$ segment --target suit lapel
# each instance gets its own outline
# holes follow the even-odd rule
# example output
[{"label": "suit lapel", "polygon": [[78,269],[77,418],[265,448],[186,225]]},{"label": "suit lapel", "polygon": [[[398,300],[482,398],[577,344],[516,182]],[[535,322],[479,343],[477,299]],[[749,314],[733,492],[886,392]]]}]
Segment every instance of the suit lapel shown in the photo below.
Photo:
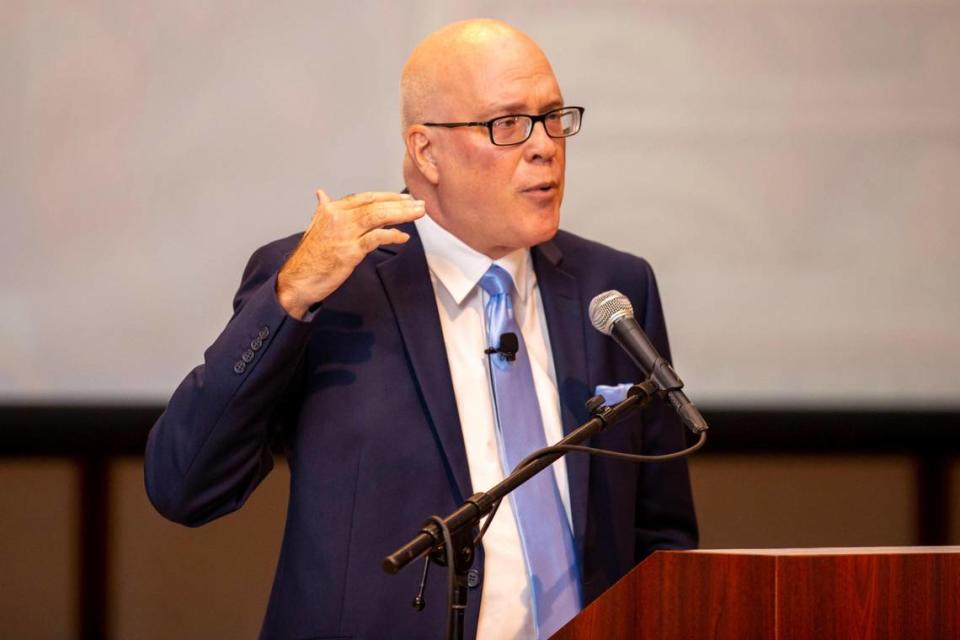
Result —
[{"label": "suit lapel", "polygon": [[[460,494],[461,501],[472,494],[468,463],[433,289],[421,242],[413,224],[398,226],[412,237],[405,245],[382,247],[381,251],[391,255],[377,265],[377,271],[396,319],[424,403],[428,411],[435,436],[446,459],[448,473]],[[562,253],[554,243],[548,242],[532,248],[532,257],[546,317],[559,393],[564,434],[568,434],[588,418],[584,403],[591,393],[586,380],[587,368],[585,345],[585,311],[576,279],[561,269]],[[589,459],[582,453],[565,457],[570,485],[571,508],[578,557],[582,558],[587,510]]]},{"label": "suit lapel", "polygon": [[448,473],[460,494],[459,502],[472,494],[469,470],[462,433],[435,297],[424,252],[414,224],[410,223],[397,227],[411,235],[410,241],[401,246],[381,247],[381,251],[394,255],[377,264],[377,270],[396,319],[424,403],[428,411],[435,436],[446,459]]},{"label": "suit lapel", "polygon": [[[536,246],[531,252],[546,317],[560,400],[563,429],[566,435],[586,421],[588,416],[584,404],[591,394],[587,382],[587,365],[585,347],[585,311],[576,279],[561,269],[562,252],[552,241]],[[587,506],[589,459],[587,455],[575,453],[565,457],[570,486],[571,510],[578,557],[583,558]]]}]

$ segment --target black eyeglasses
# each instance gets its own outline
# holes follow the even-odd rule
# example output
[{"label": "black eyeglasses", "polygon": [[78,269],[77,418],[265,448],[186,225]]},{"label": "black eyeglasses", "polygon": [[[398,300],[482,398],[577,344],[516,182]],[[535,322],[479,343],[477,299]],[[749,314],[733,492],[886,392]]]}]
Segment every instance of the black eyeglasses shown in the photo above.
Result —
[{"label": "black eyeglasses", "polygon": [[498,117],[484,122],[422,123],[424,126],[454,128],[459,127],[484,127],[488,129],[491,142],[498,146],[508,146],[524,143],[531,135],[536,122],[542,122],[547,135],[554,138],[562,138],[574,135],[580,130],[584,108],[576,105],[555,109],[539,115],[515,114]]}]

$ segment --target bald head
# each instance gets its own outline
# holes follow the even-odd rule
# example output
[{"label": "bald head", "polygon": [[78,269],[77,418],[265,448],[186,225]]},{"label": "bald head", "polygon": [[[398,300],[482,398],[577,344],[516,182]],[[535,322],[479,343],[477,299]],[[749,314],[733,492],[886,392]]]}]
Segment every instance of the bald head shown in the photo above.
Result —
[{"label": "bald head", "polygon": [[490,19],[472,19],[453,23],[430,34],[412,52],[403,70],[401,78],[401,100],[402,126],[404,131],[411,125],[431,119],[454,117],[454,111],[472,100],[483,99],[472,91],[471,80],[498,59],[509,60],[537,59],[549,66],[545,56],[537,44],[524,33],[502,21]]}]

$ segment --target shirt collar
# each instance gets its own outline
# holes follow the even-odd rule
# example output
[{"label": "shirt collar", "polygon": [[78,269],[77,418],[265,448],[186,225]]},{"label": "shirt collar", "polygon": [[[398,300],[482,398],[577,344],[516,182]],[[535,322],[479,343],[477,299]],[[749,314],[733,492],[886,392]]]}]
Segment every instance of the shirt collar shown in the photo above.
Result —
[{"label": "shirt collar", "polygon": [[495,261],[475,250],[441,226],[428,215],[416,219],[415,224],[425,252],[428,265],[431,271],[459,306],[479,282],[484,273],[495,263],[510,273],[521,302],[525,302],[536,281],[529,249],[519,249]]}]

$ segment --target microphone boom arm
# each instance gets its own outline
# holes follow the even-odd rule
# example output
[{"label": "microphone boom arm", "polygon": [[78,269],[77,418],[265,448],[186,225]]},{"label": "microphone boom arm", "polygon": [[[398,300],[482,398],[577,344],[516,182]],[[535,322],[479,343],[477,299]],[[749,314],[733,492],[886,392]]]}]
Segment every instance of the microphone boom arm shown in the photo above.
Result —
[{"label": "microphone boom arm", "polygon": [[[555,450],[520,467],[499,483],[485,492],[478,492],[471,496],[457,509],[442,519],[451,533],[457,533],[465,528],[469,529],[477,525],[480,519],[487,515],[496,503],[537,473],[550,465],[565,454],[565,450]],[[596,410],[592,418],[559,441],[556,445],[576,445],[601,432],[635,406],[646,404],[658,391],[655,383],[648,379],[632,388],[627,398],[615,405]],[[395,574],[405,566],[444,542],[441,528],[436,522],[427,521],[419,533],[406,544],[399,548],[384,559],[382,567],[388,574]]]}]

